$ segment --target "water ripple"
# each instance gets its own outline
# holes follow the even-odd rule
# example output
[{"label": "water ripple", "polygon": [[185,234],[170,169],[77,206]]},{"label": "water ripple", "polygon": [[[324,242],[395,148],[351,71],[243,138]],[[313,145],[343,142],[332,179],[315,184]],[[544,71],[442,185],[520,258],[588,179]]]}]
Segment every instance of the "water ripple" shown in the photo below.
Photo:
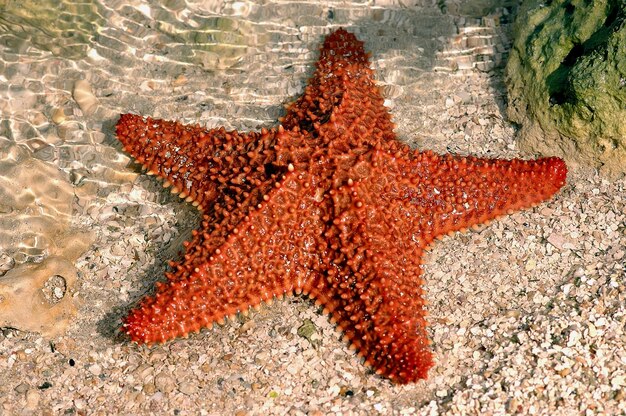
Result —
[{"label": "water ripple", "polygon": [[[455,1],[404,0],[302,1],[236,1],[176,0],[164,2],[141,0],[74,1],[66,0],[11,0],[0,3],[0,230],[0,277],[18,269],[22,264],[40,262],[52,256],[78,257],[76,250],[66,253],[68,235],[83,242],[72,246],[84,249],[89,238],[81,238],[77,230],[94,229],[102,252],[111,257],[101,261],[111,268],[116,254],[108,248],[117,245],[122,229],[139,236],[163,218],[155,213],[164,198],[146,191],[151,182],[143,178],[136,182],[138,172],[115,138],[113,128],[119,113],[129,112],[229,128],[254,129],[271,126],[283,112],[283,105],[299,95],[312,71],[321,38],[340,25],[359,35],[373,55],[372,65],[391,109],[399,101],[407,113],[420,114],[421,103],[433,93],[416,87],[421,77],[435,70],[455,71],[479,67],[478,62],[486,62],[485,70],[502,58],[489,42],[498,32],[497,18],[508,9],[498,8],[486,19],[446,14],[441,5],[454,5]],[[120,219],[119,209],[129,206],[140,206],[139,222]]]}]

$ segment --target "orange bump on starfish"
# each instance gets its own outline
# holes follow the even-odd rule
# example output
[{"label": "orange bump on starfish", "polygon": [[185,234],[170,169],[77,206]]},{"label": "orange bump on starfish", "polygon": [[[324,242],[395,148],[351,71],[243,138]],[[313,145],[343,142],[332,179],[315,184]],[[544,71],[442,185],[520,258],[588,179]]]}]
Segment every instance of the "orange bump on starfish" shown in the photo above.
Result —
[{"label": "orange bump on starfish", "polygon": [[172,264],[166,282],[156,283],[156,293],[143,299],[124,320],[123,329],[134,342],[155,343],[190,334],[232,315],[289,293],[304,293],[323,306],[359,355],[378,373],[402,384],[425,378],[433,360],[426,331],[425,310],[420,264],[423,252],[435,238],[482,223],[514,210],[530,207],[553,196],[565,183],[567,169],[562,159],[493,160],[416,151],[398,142],[361,42],[342,28],[325,38],[316,70],[302,96],[289,106],[278,128],[247,133],[205,128],[127,114],[122,115],[117,125],[117,135],[130,155],[203,212],[202,222],[186,246],[183,258]]}]

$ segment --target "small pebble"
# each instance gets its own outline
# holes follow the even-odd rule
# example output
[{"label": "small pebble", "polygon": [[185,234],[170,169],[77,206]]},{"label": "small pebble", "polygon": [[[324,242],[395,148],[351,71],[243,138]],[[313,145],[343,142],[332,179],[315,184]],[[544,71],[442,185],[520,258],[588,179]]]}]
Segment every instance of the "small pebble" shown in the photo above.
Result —
[{"label": "small pebble", "polygon": [[168,375],[163,373],[159,373],[155,378],[154,383],[156,389],[164,393],[171,393],[176,387],[176,382],[172,377]]},{"label": "small pebble", "polygon": [[63,108],[57,108],[53,110],[52,115],[52,120],[56,125],[63,123],[66,119],[66,117],[65,112]]},{"label": "small pebble", "polygon": [[156,388],[154,384],[155,383],[147,383],[142,386],[142,390],[145,394],[150,395],[154,394],[156,392]]},{"label": "small pebble", "polygon": [[189,382],[183,382],[179,385],[178,390],[181,392],[185,394],[190,395],[194,393],[198,390],[196,384]]},{"label": "small pebble", "polygon": [[98,100],[95,96],[92,91],[91,86],[88,81],[84,80],[77,80],[74,85],[73,93],[72,94],[74,99],[77,103],[85,116],[88,116],[94,113],[97,108],[99,104]]},{"label": "small pebble", "polygon": [[19,383],[14,389],[16,392],[22,394],[28,391],[30,387],[27,383]]},{"label": "small pebble", "polygon": [[26,392],[25,396],[26,400],[26,406],[25,406],[27,410],[34,410],[36,409],[38,405],[40,400],[41,394],[38,390],[34,389],[30,389]]},{"label": "small pebble", "polygon": [[88,369],[89,372],[96,376],[98,376],[101,374],[102,370],[101,366],[98,364],[92,364]]}]

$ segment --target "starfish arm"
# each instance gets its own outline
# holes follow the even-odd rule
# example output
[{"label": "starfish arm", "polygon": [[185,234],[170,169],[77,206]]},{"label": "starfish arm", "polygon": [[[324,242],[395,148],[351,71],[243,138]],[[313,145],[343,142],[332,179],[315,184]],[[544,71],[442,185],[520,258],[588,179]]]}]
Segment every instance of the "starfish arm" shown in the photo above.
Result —
[{"label": "starfish arm", "polygon": [[[517,159],[509,160],[484,159],[472,157],[441,156],[430,152],[411,152],[404,148],[405,155],[379,152],[372,164],[379,166],[370,173],[378,176],[381,182],[377,187],[385,187],[391,191],[386,196],[402,199],[416,206],[418,218],[422,227],[421,239],[427,243],[440,236],[486,222],[514,211],[532,207],[552,197],[565,183],[567,168],[562,159],[554,157],[526,160]],[[378,172],[384,167],[384,175]]]},{"label": "starfish arm", "polygon": [[369,62],[369,55],[364,51],[363,44],[352,34],[340,29],[327,37],[323,45],[315,73],[310,80],[302,96],[288,107],[288,112],[281,120],[283,128],[310,132],[312,136],[307,144],[312,147],[335,147],[335,151],[344,153],[349,149],[354,153],[359,153],[382,143],[393,146],[397,143],[390,114],[385,107],[380,89],[376,84]]},{"label": "starfish arm", "polygon": [[[225,318],[283,295],[308,290],[311,281],[321,265],[317,250],[323,244],[321,214],[314,209],[315,202],[311,196],[305,197],[313,192],[301,176],[291,172],[270,191],[259,205],[234,228],[224,243],[210,252],[206,252],[201,239],[194,240],[201,246],[187,247],[187,254],[180,264],[174,264],[176,272],[165,282],[157,284],[156,294],[143,300],[125,319],[123,329],[133,341],[147,343],[163,342],[173,338],[186,336],[216,322],[221,323]],[[309,204],[308,215],[304,215],[297,209]],[[186,264],[193,264],[191,272]],[[198,263],[197,258],[206,260]]]},{"label": "starfish arm", "polygon": [[[389,116],[383,106],[383,100],[378,89],[375,85],[372,71],[369,66],[368,56],[363,47],[363,43],[352,34],[340,28],[326,38],[320,50],[320,55],[314,75],[309,81],[303,95],[294,102],[287,106],[287,114],[280,119],[285,129],[298,128],[303,131],[312,131],[317,127],[328,122],[333,111],[344,102],[349,100],[344,95],[355,88],[360,92],[373,93],[372,97],[389,119]],[[351,117],[355,118],[363,111],[357,107]],[[369,102],[370,96],[366,100],[356,102]]]},{"label": "starfish arm", "polygon": [[336,269],[330,269],[325,283],[312,292],[329,311],[352,345],[377,372],[399,383],[411,382],[424,378],[433,363],[426,331],[426,314],[420,267],[422,254],[434,237],[478,223],[516,209],[531,206],[553,195],[564,184],[565,166],[560,159],[551,158],[534,161],[498,161],[474,159],[445,158],[429,153],[412,153],[405,149],[392,154],[378,149],[360,156],[351,170],[345,185],[334,191],[336,240],[341,255],[335,257]]},{"label": "starfish arm", "polygon": [[[117,136],[126,151],[147,169],[149,173],[157,175],[166,180],[164,187],[173,186],[172,192],[178,194],[201,209],[206,209],[223,191],[224,184],[236,188],[241,188],[239,193],[248,192],[265,173],[265,164],[272,160],[274,152],[266,151],[276,132],[264,130],[260,133],[251,133],[243,134],[236,131],[228,132],[222,128],[209,130],[196,126],[184,125],[177,122],[148,118],[130,114],[122,114],[116,126]],[[239,194],[231,189],[231,195]]]},{"label": "starfish arm", "polygon": [[334,220],[332,244],[338,248],[334,257],[333,266],[311,291],[311,296],[324,306],[350,343],[352,348],[379,374],[389,378],[398,383],[407,383],[426,378],[428,369],[434,364],[426,331],[426,314],[420,267],[423,248],[413,240],[413,232],[419,232],[418,223],[407,223],[406,218],[414,214],[414,208],[402,201],[380,198],[380,193],[370,191],[379,178],[368,176],[357,182],[353,181],[333,191],[336,216]]}]

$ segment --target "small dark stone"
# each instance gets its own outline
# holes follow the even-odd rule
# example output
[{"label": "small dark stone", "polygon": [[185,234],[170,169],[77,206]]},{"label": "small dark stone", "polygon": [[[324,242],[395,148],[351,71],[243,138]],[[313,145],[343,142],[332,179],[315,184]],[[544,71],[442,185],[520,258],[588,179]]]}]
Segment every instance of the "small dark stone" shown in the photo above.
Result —
[{"label": "small dark stone", "polygon": [[340,389],[339,394],[344,397],[350,397],[354,396],[354,392],[348,387],[346,386],[342,386]]},{"label": "small dark stone", "polygon": [[45,382],[39,386],[38,385],[38,389],[43,390],[47,389],[53,386],[50,382],[47,381]]}]

